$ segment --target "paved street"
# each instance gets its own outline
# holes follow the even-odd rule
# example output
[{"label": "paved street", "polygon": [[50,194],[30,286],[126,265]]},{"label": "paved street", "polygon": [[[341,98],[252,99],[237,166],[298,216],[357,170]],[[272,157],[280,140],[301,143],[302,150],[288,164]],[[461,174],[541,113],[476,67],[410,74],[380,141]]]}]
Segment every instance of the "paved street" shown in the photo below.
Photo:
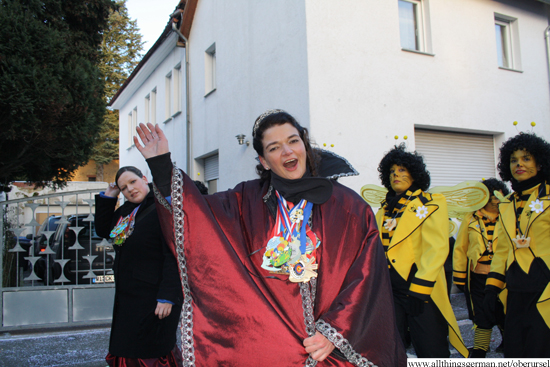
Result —
[{"label": "paved street", "polygon": [[[19,333],[5,333],[0,336],[0,366],[35,367],[71,366],[88,367],[106,367],[104,358],[107,353],[109,337],[109,328],[104,327],[87,330],[78,330],[58,332],[44,332],[23,334]],[[467,319],[467,311],[463,294],[452,294],[452,304],[459,323],[460,329],[467,346],[473,346],[473,333],[471,321]],[[499,331],[495,328],[492,335],[491,350],[487,357],[503,358],[503,354],[494,352],[501,340]],[[456,358],[460,357],[457,351],[451,348],[452,353],[451,357]],[[413,348],[407,350],[409,357],[415,357]]]},{"label": "paved street", "polygon": [[0,336],[0,366],[12,367],[63,366],[98,367],[103,367],[107,365],[104,359],[107,353],[110,328],[105,328],[98,329],[57,332],[12,335],[7,333]]}]

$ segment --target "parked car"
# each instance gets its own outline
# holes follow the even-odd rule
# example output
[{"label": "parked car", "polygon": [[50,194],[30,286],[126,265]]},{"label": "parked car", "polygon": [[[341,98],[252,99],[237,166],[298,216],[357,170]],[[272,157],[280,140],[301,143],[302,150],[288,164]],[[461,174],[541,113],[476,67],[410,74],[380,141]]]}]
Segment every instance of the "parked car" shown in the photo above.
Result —
[{"label": "parked car", "polygon": [[[112,268],[114,261],[114,252],[112,241],[103,242],[103,238],[99,237],[95,231],[93,216],[90,221],[88,215],[74,215],[67,219],[68,223],[59,224],[51,240],[50,247],[56,254],[47,255],[37,261],[42,264],[36,268],[44,269],[41,276],[46,284],[83,284],[106,283],[115,282],[112,273]],[[54,260],[68,260],[64,266]],[[48,268],[48,273],[44,270]]]},{"label": "parked car", "polygon": [[[58,215],[52,215],[45,219],[42,223],[38,231],[36,236],[34,236],[34,256],[46,256],[45,252],[48,244],[48,237],[44,232],[48,231],[56,233],[55,232],[62,217]],[[43,259],[39,259],[35,264],[35,268],[34,270],[36,275],[43,280],[45,280],[45,275],[46,261]],[[53,234],[50,234],[49,238],[50,246],[53,244]],[[29,240],[33,238],[33,234],[28,234],[27,237]]]},{"label": "parked car", "polygon": [[31,245],[30,241],[31,240],[26,237],[21,236],[17,237],[14,235],[12,236],[13,244],[8,245],[13,247],[14,247],[16,242],[18,241],[21,248],[22,248],[26,251],[22,252],[18,252],[19,263],[19,267],[23,268],[24,272],[28,269],[29,265],[29,261],[25,260],[25,257],[29,256],[29,250]]},{"label": "parked car", "polygon": [[[37,233],[39,234],[35,238],[35,245],[34,250],[35,256],[39,256],[43,252],[45,251],[48,243],[47,235],[44,232],[48,231],[55,232],[57,228],[59,220],[61,219],[61,216],[52,215],[45,220],[43,222]],[[28,239],[32,239],[32,234],[28,234],[27,237]],[[50,239],[50,243],[52,242]]]}]

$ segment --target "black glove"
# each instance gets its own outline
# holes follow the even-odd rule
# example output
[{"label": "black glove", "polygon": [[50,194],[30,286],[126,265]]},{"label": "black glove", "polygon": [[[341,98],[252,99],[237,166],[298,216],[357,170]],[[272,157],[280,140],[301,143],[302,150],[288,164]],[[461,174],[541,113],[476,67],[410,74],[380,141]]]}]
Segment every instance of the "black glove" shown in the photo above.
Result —
[{"label": "black glove", "polygon": [[414,317],[418,316],[424,312],[425,302],[419,298],[418,298],[414,296],[410,295],[408,296],[409,302],[409,314]]},{"label": "black glove", "polygon": [[496,310],[498,299],[498,293],[499,293],[496,289],[492,288],[486,288],[485,295],[482,306],[485,317],[492,325],[496,325]]}]

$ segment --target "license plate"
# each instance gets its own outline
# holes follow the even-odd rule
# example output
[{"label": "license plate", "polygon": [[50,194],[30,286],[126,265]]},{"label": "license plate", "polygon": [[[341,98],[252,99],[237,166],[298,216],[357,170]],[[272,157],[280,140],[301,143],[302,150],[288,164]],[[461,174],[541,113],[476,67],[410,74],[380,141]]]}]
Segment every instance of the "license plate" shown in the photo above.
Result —
[{"label": "license plate", "polygon": [[99,275],[94,279],[94,283],[113,283],[114,281],[114,275],[108,275],[102,276],[104,275]]}]

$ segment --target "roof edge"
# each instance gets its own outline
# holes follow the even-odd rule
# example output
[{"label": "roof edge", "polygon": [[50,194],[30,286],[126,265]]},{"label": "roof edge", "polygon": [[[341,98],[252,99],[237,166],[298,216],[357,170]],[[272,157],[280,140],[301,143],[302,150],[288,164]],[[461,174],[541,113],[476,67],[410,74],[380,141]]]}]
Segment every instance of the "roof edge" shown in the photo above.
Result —
[{"label": "roof edge", "polygon": [[[140,61],[129,76],[111,99],[108,104],[109,107],[112,107],[125,89],[132,81],[146,63],[170,35],[172,31],[172,19],[170,18],[162,33],[157,40]],[[187,5],[185,5],[185,11],[187,9]],[[170,17],[169,13],[166,17]],[[194,0],[195,3],[198,0]],[[194,10],[193,15],[194,17]],[[195,6],[196,9],[196,3]]]}]

